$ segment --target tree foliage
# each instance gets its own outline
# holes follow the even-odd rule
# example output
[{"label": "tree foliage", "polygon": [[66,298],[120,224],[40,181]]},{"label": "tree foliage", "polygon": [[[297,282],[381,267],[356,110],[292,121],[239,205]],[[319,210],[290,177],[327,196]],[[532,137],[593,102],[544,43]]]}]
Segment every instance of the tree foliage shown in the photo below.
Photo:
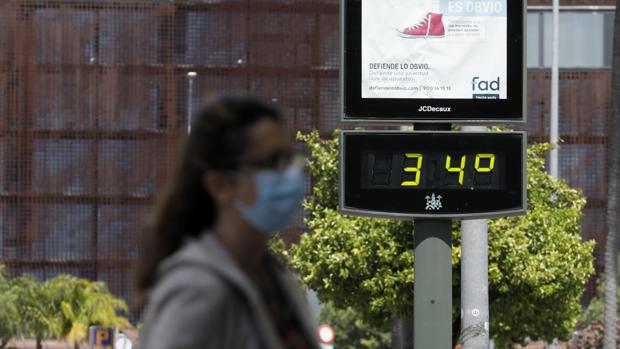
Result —
[{"label": "tree foliage", "polygon": [[[491,334],[499,344],[524,341],[525,337],[547,339],[569,337],[580,313],[579,299],[583,291],[585,283],[593,272],[593,242],[581,242],[579,223],[585,201],[581,193],[560,180],[554,180],[544,172],[544,157],[551,146],[542,144],[530,147],[527,154],[529,211],[525,216],[496,219],[489,222],[489,285],[491,320]],[[304,282],[318,293],[320,299],[342,309],[350,307],[367,323],[385,330],[394,317],[412,317],[413,303],[413,222],[339,215],[338,210],[338,134],[327,140],[321,140],[317,131],[309,134],[298,135],[299,139],[307,143],[310,155],[308,166],[314,179],[312,195],[307,198],[304,204],[307,216],[306,222],[311,231],[286,253],[291,263],[299,272]],[[453,247],[452,251],[454,294],[454,320],[459,323],[460,226],[456,221],[453,225]]]},{"label": "tree foliage", "polygon": [[53,298],[49,288],[45,287],[44,283],[39,283],[33,276],[27,275],[11,280],[11,291],[17,298],[16,304],[18,315],[16,321],[18,324],[18,336],[36,338],[37,342],[37,348],[41,348],[41,344],[42,340],[59,338],[62,331],[62,315],[54,306],[52,300]]},{"label": "tree foliage", "polygon": [[105,284],[101,282],[94,282],[68,275],[60,275],[46,282],[46,286],[52,294],[52,300],[55,309],[59,309],[62,316],[62,327],[61,336],[76,343],[85,342],[88,338],[89,327],[93,325],[108,327],[130,328],[132,326],[125,317],[119,315],[119,313],[127,313],[128,307],[124,301],[112,295]]},{"label": "tree foliage", "polygon": [[18,315],[16,303],[17,303],[16,295],[12,292],[10,292],[10,285],[6,278],[4,265],[0,265],[0,344],[0,348],[4,348],[8,342],[19,329],[15,320]]},{"label": "tree foliage", "polygon": [[94,325],[125,328],[130,328],[131,324],[121,315],[129,310],[123,300],[116,297],[111,294],[104,283],[96,282],[67,275],[59,275],[44,282],[40,282],[30,275],[21,276],[9,281],[4,278],[4,267],[0,264],[0,306],[3,310],[0,314],[0,347],[4,346],[9,339],[16,337],[23,337],[36,338],[39,349],[43,340],[65,338],[77,344],[87,340],[89,326]]},{"label": "tree foliage", "polygon": [[358,315],[352,308],[340,309],[334,307],[330,302],[323,306],[319,315],[319,319],[321,323],[330,324],[334,329],[336,335],[334,343],[334,347],[340,349],[389,349],[391,346],[390,332],[381,331],[363,322]]}]

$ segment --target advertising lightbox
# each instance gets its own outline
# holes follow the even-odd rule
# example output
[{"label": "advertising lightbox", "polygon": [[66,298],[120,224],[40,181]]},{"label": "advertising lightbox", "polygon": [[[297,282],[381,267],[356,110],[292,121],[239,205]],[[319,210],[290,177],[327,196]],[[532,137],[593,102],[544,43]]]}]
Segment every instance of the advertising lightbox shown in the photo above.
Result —
[{"label": "advertising lightbox", "polygon": [[525,79],[524,34],[524,0],[413,0],[341,0],[342,56],[341,77],[344,120],[382,121],[497,122],[524,122]]}]

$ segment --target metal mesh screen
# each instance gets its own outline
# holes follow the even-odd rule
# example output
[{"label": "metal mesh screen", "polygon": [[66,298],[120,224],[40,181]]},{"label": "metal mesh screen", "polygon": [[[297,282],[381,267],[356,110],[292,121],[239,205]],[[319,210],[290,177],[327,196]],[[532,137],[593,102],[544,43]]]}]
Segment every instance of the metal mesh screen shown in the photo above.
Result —
[{"label": "metal mesh screen", "polygon": [[[582,221],[582,236],[584,240],[596,239],[595,256],[595,266],[598,273],[603,271],[605,235],[606,229],[606,210],[608,174],[608,151],[612,111],[611,94],[611,81],[612,75],[609,69],[599,70],[561,70],[560,75],[560,104],[559,108],[560,122],[559,127],[560,137],[563,141],[559,149],[559,176],[567,181],[571,186],[579,188],[587,198],[587,202]],[[550,103],[550,71],[545,69],[530,69],[528,76],[528,122],[526,128],[530,142],[549,141]],[[595,277],[588,284],[584,301],[595,294]]]},{"label": "metal mesh screen", "polygon": [[[131,302],[129,264],[137,258],[135,238],[155,193],[169,176],[179,143],[186,131],[187,110],[198,106],[203,96],[215,93],[249,93],[274,102],[283,110],[290,133],[318,128],[326,137],[335,128],[353,128],[339,121],[338,65],[339,61],[338,0],[187,1],[137,1],[7,0],[0,2],[0,261],[8,266],[11,276],[30,273],[42,278],[65,272],[107,282],[113,292]],[[561,149],[561,174],[573,185],[582,188],[589,199],[583,226],[583,238],[603,241],[606,186],[607,133],[611,111],[610,94],[610,71],[564,71],[561,76],[561,136],[566,142]],[[529,72],[529,121],[526,127],[532,140],[547,140],[549,105],[549,73],[543,69]],[[302,227],[303,213],[299,213],[295,224],[284,235],[288,241],[296,240]],[[190,95],[187,72],[196,71]],[[597,245],[597,256],[602,257],[602,244]],[[597,258],[600,271],[602,258]]]}]

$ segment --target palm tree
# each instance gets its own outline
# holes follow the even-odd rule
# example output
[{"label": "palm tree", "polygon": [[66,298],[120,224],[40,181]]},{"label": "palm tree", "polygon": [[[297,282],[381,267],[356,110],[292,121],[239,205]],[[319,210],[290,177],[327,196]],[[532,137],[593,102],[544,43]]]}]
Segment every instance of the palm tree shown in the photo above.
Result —
[{"label": "palm tree", "polygon": [[[67,275],[60,275],[45,282],[39,282],[33,277],[29,275],[19,277],[7,282],[7,286],[3,288],[3,279],[2,269],[0,264],[0,331],[0,349],[13,336],[36,338],[37,349],[41,349],[43,340],[65,338],[74,342],[76,348],[88,339],[88,333],[90,325],[95,325],[107,327],[119,327],[125,329],[132,327],[128,320],[120,314],[127,313],[128,308],[125,302],[111,294],[105,284],[101,282],[96,282]],[[13,327],[7,328],[11,323]]]},{"label": "palm tree", "polygon": [[19,335],[36,338],[37,349],[42,349],[42,340],[59,338],[62,330],[62,318],[52,302],[52,296],[48,290],[32,276],[26,275],[11,280],[11,292],[16,295],[16,304],[19,317],[17,322],[19,329]]},{"label": "palm tree", "polygon": [[111,294],[105,284],[101,282],[96,282],[67,275],[60,275],[45,282],[46,288],[52,293],[52,301],[61,312],[63,320],[61,335],[67,339],[74,342],[74,346],[78,348],[80,343],[88,340],[88,332],[91,325],[110,327],[119,327],[125,329],[132,327],[128,320],[119,314],[128,312],[128,308],[125,302]]},{"label": "palm tree", "polygon": [[620,188],[620,0],[617,1],[614,27],[612,83],[612,102],[613,106],[612,123],[609,135],[609,155],[608,159],[609,169],[607,220],[607,232],[605,252],[605,313],[604,338],[603,349],[615,349],[617,337],[616,329],[617,317],[617,295],[616,291],[617,285],[617,263],[618,259],[617,240],[618,228],[620,224],[619,212],[620,208],[618,200]]},{"label": "palm tree", "polygon": [[0,309],[3,309],[0,312],[0,348],[4,348],[8,342],[18,331],[18,327],[16,319],[18,319],[17,306],[17,298],[15,293],[11,291],[9,282],[5,279],[5,266],[0,264]]}]

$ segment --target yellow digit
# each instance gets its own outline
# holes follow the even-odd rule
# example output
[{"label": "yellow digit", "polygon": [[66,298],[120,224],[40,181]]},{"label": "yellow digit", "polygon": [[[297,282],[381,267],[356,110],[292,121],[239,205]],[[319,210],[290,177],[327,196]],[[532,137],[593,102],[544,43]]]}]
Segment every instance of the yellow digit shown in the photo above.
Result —
[{"label": "yellow digit", "polygon": [[[475,160],[475,170],[478,172],[482,173],[486,173],[491,172],[494,168],[495,159],[495,155],[493,154],[477,154]],[[480,167],[480,159],[489,159],[490,162],[488,167]]]},{"label": "yellow digit", "polygon": [[445,167],[448,172],[455,173],[459,173],[459,184],[462,185],[463,183],[464,171],[466,160],[466,155],[462,155],[460,163],[460,167],[451,167],[451,158],[448,154],[447,156],[446,163]]},{"label": "yellow digit", "polygon": [[400,186],[418,186],[420,182],[421,169],[423,160],[423,155],[418,153],[406,153],[405,155],[406,159],[417,159],[416,167],[405,167],[403,172],[415,173],[415,177],[413,181],[403,181]]}]

